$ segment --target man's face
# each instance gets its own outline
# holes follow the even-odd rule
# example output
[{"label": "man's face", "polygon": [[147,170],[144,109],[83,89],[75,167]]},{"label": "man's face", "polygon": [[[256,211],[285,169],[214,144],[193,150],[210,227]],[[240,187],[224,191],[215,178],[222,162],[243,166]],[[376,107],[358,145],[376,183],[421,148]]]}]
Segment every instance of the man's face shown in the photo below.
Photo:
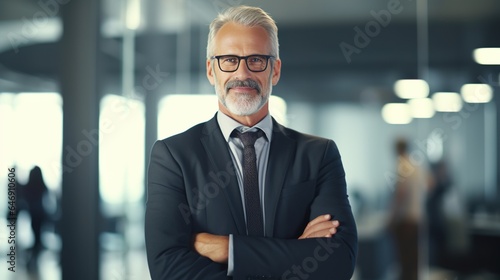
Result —
[{"label": "man's face", "polygon": [[[268,113],[268,107],[267,103],[272,90],[272,86],[277,84],[280,76],[281,60],[275,60],[274,62],[268,61],[267,69],[262,72],[253,72],[248,69],[246,61],[242,59],[238,68],[235,72],[225,72],[221,71],[218,65],[217,59],[207,59],[207,76],[211,84],[215,86],[216,93],[219,99],[219,106],[222,111],[228,111],[232,114],[240,116],[248,116],[260,112]],[[219,30],[214,39],[214,55],[234,55],[238,56],[259,55],[270,55],[271,47],[267,32],[261,27],[247,27],[234,23],[227,23]]]}]

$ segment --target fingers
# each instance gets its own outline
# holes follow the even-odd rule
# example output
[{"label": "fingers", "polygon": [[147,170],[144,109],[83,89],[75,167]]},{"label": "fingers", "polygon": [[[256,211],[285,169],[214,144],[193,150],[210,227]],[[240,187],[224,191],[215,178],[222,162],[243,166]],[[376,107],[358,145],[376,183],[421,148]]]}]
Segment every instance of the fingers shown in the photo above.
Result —
[{"label": "fingers", "polygon": [[318,228],[317,225],[318,225],[325,222],[330,220],[331,218],[332,217],[328,214],[324,215],[322,215],[317,217],[308,223],[303,233],[299,238],[299,239],[308,238],[314,230],[315,228],[317,229]]},{"label": "fingers", "polygon": [[331,218],[330,214],[325,214],[327,215],[322,215],[317,217],[311,221],[310,221],[306,227],[306,229],[311,226],[313,226],[317,224],[325,221],[329,221]]},{"label": "fingers", "polygon": [[337,232],[338,222],[339,221],[326,221],[314,225],[310,227],[306,228],[306,229],[303,234],[299,239],[305,238],[322,237],[330,237]]},{"label": "fingers", "polygon": [[330,237],[334,235],[337,231],[337,227],[339,226],[339,222],[336,220],[330,221],[331,217],[328,213],[327,215],[323,215],[316,218],[309,222],[305,229],[303,233],[299,238],[300,239],[318,237]]}]

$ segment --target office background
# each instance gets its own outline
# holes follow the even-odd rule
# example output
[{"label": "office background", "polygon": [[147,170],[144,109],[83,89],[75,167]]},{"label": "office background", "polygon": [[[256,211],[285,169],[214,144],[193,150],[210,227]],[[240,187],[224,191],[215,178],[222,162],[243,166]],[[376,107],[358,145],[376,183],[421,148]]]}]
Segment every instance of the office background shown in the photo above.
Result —
[{"label": "office background", "polygon": [[[394,185],[401,175],[396,172],[395,138],[404,137],[410,142],[413,163],[429,171],[439,162],[447,163],[451,185],[441,205],[447,218],[447,258],[428,266],[432,253],[422,252],[423,279],[497,279],[500,242],[499,124],[500,56],[497,49],[483,56],[484,48],[500,48],[500,2],[493,0],[385,0],[365,1],[316,0],[312,1],[288,0],[259,1],[227,0],[19,0],[0,2],[0,181],[7,182],[9,168],[15,168],[18,189],[26,185],[33,166],[41,167],[47,190],[41,198],[45,210],[40,236],[44,248],[35,254],[32,248],[36,238],[30,224],[34,218],[27,210],[19,211],[17,223],[17,271],[13,274],[4,260],[9,250],[8,231],[2,226],[0,245],[1,258],[0,279],[148,279],[143,236],[146,171],[150,148],[155,140],[177,133],[212,116],[216,110],[216,98],[205,76],[206,40],[210,21],[224,8],[242,4],[259,6],[271,14],[279,26],[280,56],[283,62],[281,80],[273,90],[272,112],[278,121],[294,129],[334,139],[342,155],[353,210],[359,227],[360,251],[354,279],[394,279],[397,269],[392,242],[385,225]],[[0,218],[6,224],[8,197],[6,189],[0,196]],[[428,248],[428,238],[423,238],[423,247]]]}]

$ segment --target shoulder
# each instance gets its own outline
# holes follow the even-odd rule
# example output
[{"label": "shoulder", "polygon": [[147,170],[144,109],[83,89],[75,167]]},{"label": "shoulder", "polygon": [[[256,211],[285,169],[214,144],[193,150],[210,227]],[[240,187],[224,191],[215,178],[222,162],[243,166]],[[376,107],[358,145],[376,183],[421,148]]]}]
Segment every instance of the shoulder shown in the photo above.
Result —
[{"label": "shoulder", "polygon": [[275,122],[275,128],[274,129],[275,133],[281,133],[290,139],[296,141],[298,145],[323,146],[328,145],[332,145],[336,147],[335,142],[331,139],[301,132],[294,129],[289,128]]},{"label": "shoulder", "polygon": [[160,140],[161,141],[165,143],[170,143],[168,144],[185,141],[190,139],[199,138],[203,133],[204,128],[206,124],[206,122],[202,123],[200,123],[182,132],[168,137]]},{"label": "shoulder", "polygon": [[166,138],[157,140],[154,144],[153,151],[155,148],[159,149],[178,150],[176,151],[185,150],[189,150],[196,149],[197,145],[201,145],[201,140],[205,137],[209,137],[214,134],[221,134],[220,129],[215,118],[213,118],[205,122],[200,123],[180,133],[170,136]]},{"label": "shoulder", "polygon": [[183,144],[181,143],[188,144],[185,142],[199,141],[200,138],[218,131],[220,131],[220,129],[215,118],[210,119],[210,120],[197,124],[182,132],[168,137],[157,141],[158,142],[162,142],[166,144],[170,145],[178,143]]},{"label": "shoulder", "polygon": [[274,127],[273,141],[284,142],[291,141],[295,143],[295,148],[298,155],[303,155],[307,157],[318,158],[335,158],[333,159],[340,158],[340,153],[338,148],[335,142],[331,139],[305,133],[289,128],[283,126],[275,122]]},{"label": "shoulder", "polygon": [[165,165],[165,161],[175,160],[175,162],[179,162],[181,159],[188,158],[192,158],[193,154],[198,152],[200,148],[195,148],[200,141],[200,137],[199,137],[202,125],[203,124],[198,124],[183,132],[166,138],[157,140],[153,145],[151,149],[151,163],[157,162]]}]

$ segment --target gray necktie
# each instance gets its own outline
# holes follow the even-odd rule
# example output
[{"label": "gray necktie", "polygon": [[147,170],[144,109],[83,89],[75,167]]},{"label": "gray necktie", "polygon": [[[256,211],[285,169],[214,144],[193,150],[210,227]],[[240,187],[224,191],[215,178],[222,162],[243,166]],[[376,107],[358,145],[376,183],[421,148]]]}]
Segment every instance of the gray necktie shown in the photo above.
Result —
[{"label": "gray necktie", "polygon": [[265,134],[261,129],[256,132],[250,132],[242,133],[237,130],[234,130],[233,135],[241,140],[244,145],[243,154],[243,176],[244,194],[246,214],[248,235],[263,236],[264,232],[263,227],[263,219],[262,210],[260,202],[259,187],[258,174],[255,149],[254,144],[256,140]]}]

